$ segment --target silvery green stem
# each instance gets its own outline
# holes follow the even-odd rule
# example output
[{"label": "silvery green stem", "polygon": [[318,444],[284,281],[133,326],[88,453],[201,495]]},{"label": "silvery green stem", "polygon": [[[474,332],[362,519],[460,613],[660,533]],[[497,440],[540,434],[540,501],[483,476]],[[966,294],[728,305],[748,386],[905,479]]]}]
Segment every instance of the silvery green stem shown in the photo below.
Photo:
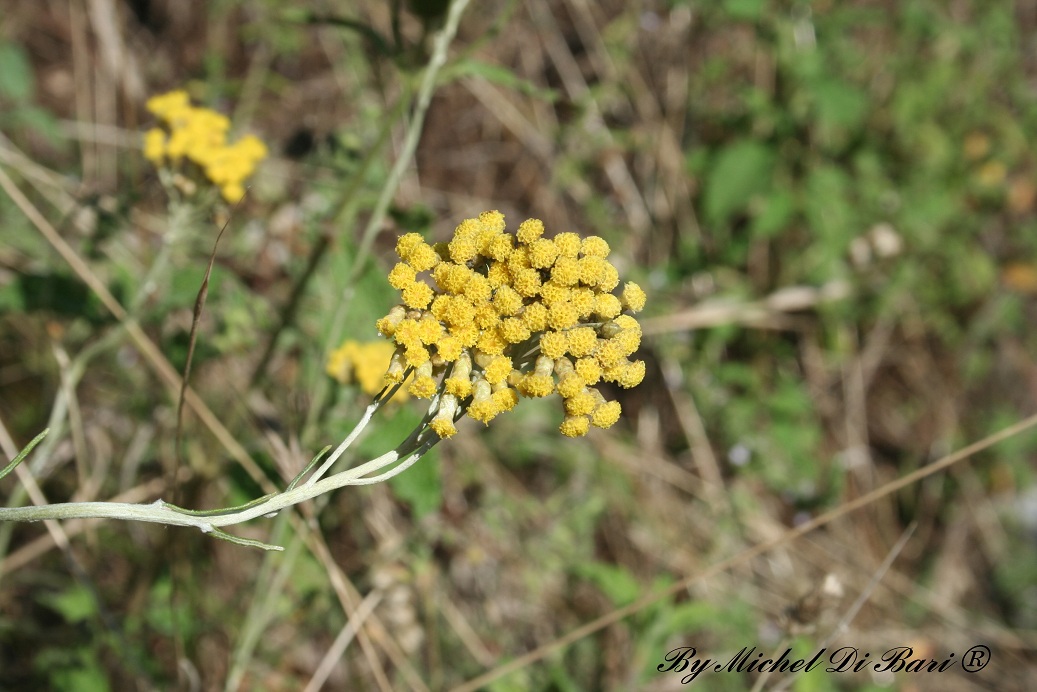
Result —
[{"label": "silvery green stem", "polygon": [[307,486],[311,486],[321,479],[328,470],[343,454],[368,424],[380,406],[381,400],[377,400],[367,406],[363,416],[354,429],[315,472],[311,478],[303,485]]},{"label": "silvery green stem", "polygon": [[[202,515],[185,511],[159,500],[149,504],[98,502],[65,503],[13,508],[0,508],[0,521],[31,521],[89,518],[128,520],[198,528],[204,533],[211,533],[223,527],[274,514],[281,510],[348,485],[367,485],[387,480],[413,465],[438,439],[427,440],[395,467],[377,476],[364,476],[401,460],[399,453],[394,450],[355,468],[344,471],[308,485],[302,485],[271,496],[262,501],[244,507]],[[272,546],[263,546],[280,550]]]}]

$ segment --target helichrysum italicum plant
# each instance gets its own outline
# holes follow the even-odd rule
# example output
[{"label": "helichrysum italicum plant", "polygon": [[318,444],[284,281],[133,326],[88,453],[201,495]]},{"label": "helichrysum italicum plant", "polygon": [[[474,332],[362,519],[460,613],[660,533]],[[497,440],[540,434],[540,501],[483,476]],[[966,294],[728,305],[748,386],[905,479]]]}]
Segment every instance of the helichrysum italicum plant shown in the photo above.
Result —
[{"label": "helichrysum italicum plant", "polygon": [[[356,426],[315,471],[323,452],[283,490],[237,507],[203,511],[186,510],[160,501],[146,505],[106,502],[87,502],[0,509],[0,520],[29,521],[76,518],[116,518],[189,526],[238,543],[277,548],[224,533],[221,528],[267,515],[343,486],[379,483],[407,470],[440,440],[457,434],[456,422],[466,415],[485,424],[523,399],[560,394],[564,410],[559,430],[570,438],[586,434],[591,426],[608,429],[620,418],[620,403],[606,400],[596,385],[610,381],[627,388],[638,385],[645,375],[644,362],[629,360],[640,344],[642,330],[633,315],[645,307],[646,293],[632,281],[621,286],[617,269],[608,261],[609,247],[603,239],[566,232],[547,240],[540,220],[523,221],[515,234],[506,233],[503,215],[493,210],[461,222],[449,243],[430,245],[414,232],[400,237],[396,249],[401,260],[389,273],[388,282],[401,292],[401,302],[376,323],[387,340],[382,347],[347,343],[333,353],[327,365],[329,374],[341,379],[353,376],[366,391],[380,389]],[[370,422],[381,406],[405,385],[408,394],[431,402],[420,424],[395,448],[376,458],[325,477]],[[42,437],[43,433],[0,473],[0,478],[10,472]]]},{"label": "helichrysum italicum plant", "polygon": [[149,129],[144,136],[144,155],[158,167],[179,170],[185,160],[196,165],[205,177],[219,188],[225,201],[237,203],[244,195],[244,182],[254,171],[257,164],[267,156],[267,148],[255,135],[246,135],[231,144],[227,139],[230,123],[227,117],[213,110],[192,106],[186,91],[176,90],[149,99],[146,104],[147,109],[160,120],[162,126]]},{"label": "helichrysum italicum plant", "polygon": [[511,410],[521,398],[536,398],[559,393],[565,414],[559,428],[566,437],[584,436],[591,426],[608,429],[620,418],[620,403],[606,400],[595,385],[604,380],[629,389],[640,383],[645,375],[645,362],[628,360],[640,345],[641,329],[633,314],[645,307],[646,293],[632,281],[619,288],[619,273],[608,260],[609,246],[602,238],[566,232],[544,239],[544,223],[533,218],[522,223],[515,234],[506,233],[504,216],[493,210],[458,224],[451,242],[429,245],[415,232],[400,237],[395,250],[401,260],[388,274],[389,283],[401,293],[401,303],[376,323],[379,331],[397,346],[384,379],[387,386],[398,385],[413,373],[407,392],[418,398],[434,399],[435,412],[429,426],[442,439],[456,434],[455,422],[464,414],[485,424],[501,413]]}]

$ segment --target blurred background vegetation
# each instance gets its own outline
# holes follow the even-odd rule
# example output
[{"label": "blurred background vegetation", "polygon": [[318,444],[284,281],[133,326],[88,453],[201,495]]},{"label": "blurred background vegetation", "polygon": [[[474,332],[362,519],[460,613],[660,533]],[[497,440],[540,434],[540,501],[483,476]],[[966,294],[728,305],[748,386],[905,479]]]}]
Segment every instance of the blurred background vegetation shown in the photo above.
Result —
[{"label": "blurred background vegetation", "polygon": [[[549,231],[603,235],[622,274],[650,291],[642,350],[649,376],[636,390],[611,392],[625,407],[618,426],[577,441],[560,438],[557,401],[528,401],[487,428],[473,423],[389,485],[343,491],[281,519],[256,521],[238,532],[289,546],[272,555],[167,527],[67,522],[59,535],[38,526],[0,525],[0,689],[317,689],[448,690],[544,645],[549,653],[486,685],[490,690],[681,689],[679,675],[656,672],[667,650],[687,645],[724,662],[746,645],[765,652],[851,645],[875,654],[901,644],[938,660],[982,642],[995,652],[983,674],[809,674],[793,681],[727,672],[699,682],[711,689],[997,689],[1037,687],[1037,436],[1027,431],[774,550],[739,559],[744,551],[1037,411],[1037,157],[1037,3],[1032,0],[505,0],[468,6],[439,75],[415,155],[366,254],[363,234],[399,154],[447,2],[75,0],[3,4],[0,37],[0,375],[0,442],[6,458],[48,424],[53,431],[31,468],[48,501],[160,497],[202,509],[246,500],[291,478],[317,450],[347,432],[365,406],[363,394],[324,375],[325,357],[346,337],[375,339],[373,323],[395,300],[385,280],[397,234],[414,230],[441,241],[463,217],[500,208],[511,224],[537,216]],[[271,147],[243,203],[230,211],[202,200],[174,209],[140,150],[148,96],[180,87]],[[177,390],[131,325],[182,372],[194,303],[216,235],[224,221],[191,381],[204,407],[187,413],[183,469],[172,489]],[[729,558],[731,566],[566,645],[551,644],[569,631]],[[390,411],[362,441],[367,455],[390,450],[418,419],[413,402]],[[83,267],[129,311],[118,317],[83,279]],[[13,473],[0,487],[7,504],[30,502]],[[868,598],[845,631],[825,639],[862,593]],[[42,219],[67,243],[72,261],[39,228]],[[903,551],[890,550],[914,526]]]}]

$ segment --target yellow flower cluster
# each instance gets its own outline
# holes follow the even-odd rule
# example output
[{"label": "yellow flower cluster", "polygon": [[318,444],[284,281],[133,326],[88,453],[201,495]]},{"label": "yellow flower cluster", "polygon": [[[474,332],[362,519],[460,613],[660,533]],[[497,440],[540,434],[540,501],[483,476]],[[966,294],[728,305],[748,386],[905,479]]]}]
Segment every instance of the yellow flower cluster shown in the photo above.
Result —
[{"label": "yellow flower cluster", "polygon": [[164,127],[151,128],[144,136],[144,155],[157,166],[162,166],[167,160],[176,165],[183,157],[198,165],[208,179],[219,187],[224,198],[231,203],[239,201],[244,195],[243,183],[253,172],[258,162],[265,158],[268,152],[263,142],[253,135],[247,135],[232,144],[227,143],[227,133],[231,124],[225,116],[212,110],[191,106],[187,92],[177,90],[148,99],[146,108],[161,121]]},{"label": "yellow flower cluster", "polygon": [[631,315],[643,309],[647,296],[636,283],[626,283],[617,297],[618,272],[607,259],[610,249],[604,239],[567,232],[546,240],[542,221],[531,219],[522,223],[515,234],[506,233],[504,216],[495,210],[461,222],[450,242],[430,246],[415,232],[400,237],[396,249],[401,261],[389,272],[389,283],[401,292],[402,302],[376,323],[378,330],[397,345],[384,381],[397,384],[413,369],[409,392],[420,399],[440,395],[438,411],[429,425],[443,439],[456,433],[454,421],[463,413],[484,423],[515,406],[520,397],[535,398],[557,392],[563,399],[565,416],[559,431],[570,437],[585,435],[591,425],[607,429],[619,419],[620,403],[606,401],[594,385],[603,380],[629,389],[643,381],[645,362],[628,360],[640,345],[641,327]]},{"label": "yellow flower cluster", "polygon": [[[330,354],[326,366],[326,373],[344,385],[356,382],[364,393],[373,396],[379,393],[384,386],[384,374],[396,349],[392,344],[383,340],[368,342],[359,342],[352,340],[347,340]],[[405,401],[410,397],[405,390],[401,389],[394,396],[393,401]]]}]

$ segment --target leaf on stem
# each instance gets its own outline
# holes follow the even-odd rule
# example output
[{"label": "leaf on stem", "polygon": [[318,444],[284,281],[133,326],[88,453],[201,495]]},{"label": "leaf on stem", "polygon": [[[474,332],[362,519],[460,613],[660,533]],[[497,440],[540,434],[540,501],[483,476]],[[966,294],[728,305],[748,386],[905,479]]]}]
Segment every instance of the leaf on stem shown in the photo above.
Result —
[{"label": "leaf on stem", "polygon": [[14,458],[0,473],[0,479],[2,479],[17,467],[27,456],[46,436],[49,432],[49,427],[40,433],[20,452]]}]

